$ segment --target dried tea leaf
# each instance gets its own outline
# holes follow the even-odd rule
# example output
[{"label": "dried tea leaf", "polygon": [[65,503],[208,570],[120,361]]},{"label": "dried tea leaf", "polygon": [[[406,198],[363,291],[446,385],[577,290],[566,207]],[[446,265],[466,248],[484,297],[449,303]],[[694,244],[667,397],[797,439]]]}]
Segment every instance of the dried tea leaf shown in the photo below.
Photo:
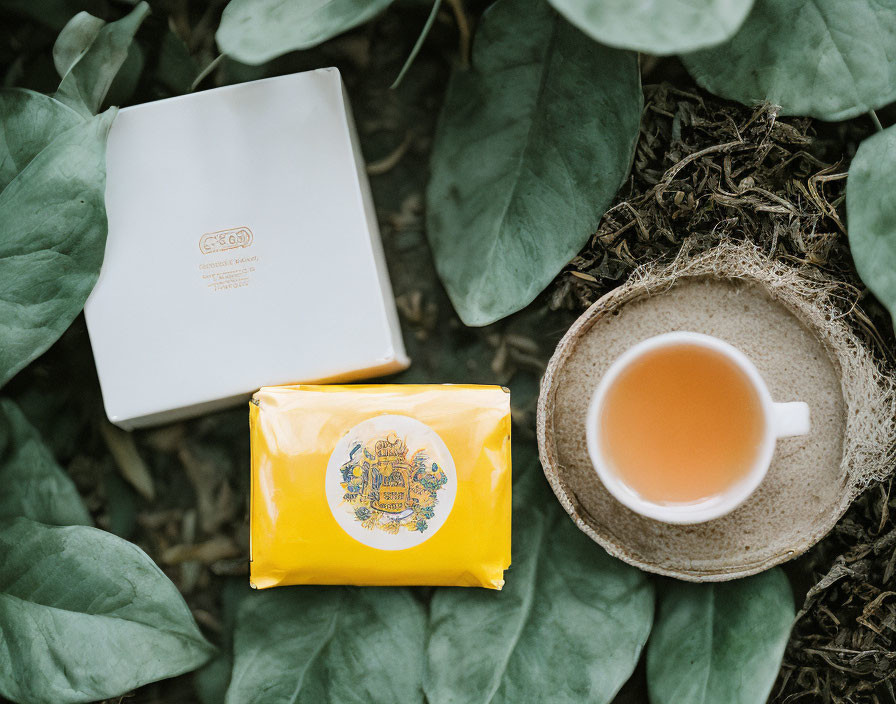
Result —
[{"label": "dried tea leaf", "polygon": [[92,521],[71,479],[57,463],[35,429],[27,420],[15,403],[7,399],[0,399],[0,505],[0,519],[22,517],[45,523],[59,525],[92,525]]},{"label": "dried tea leaf", "polygon": [[629,170],[638,134],[642,96],[636,55],[596,44],[539,0],[499,0],[485,13],[477,31],[472,69],[456,69],[452,74],[435,139],[427,197],[427,230],[438,272],[460,317],[468,325],[483,326],[523,308],[536,297],[586,242]]},{"label": "dried tea leaf", "polygon": [[152,501],[156,495],[152,476],[147,466],[136,447],[134,436],[130,433],[120,429],[103,419],[100,423],[100,430],[106,444],[115,461],[118,468],[122,475],[145,499]]},{"label": "dried tea leaf", "polygon": [[393,0],[303,0],[296,2],[283,2],[279,0],[231,0],[223,12],[216,38],[222,52],[243,63],[257,65],[291,51],[310,48],[369,20],[390,5]]},{"label": "dried tea leaf", "polygon": [[230,537],[219,535],[197,544],[185,544],[173,545],[164,550],[160,558],[162,563],[171,565],[194,561],[207,565],[222,559],[231,558],[240,554],[241,550]]},{"label": "dried tea leaf", "polygon": [[202,636],[181,594],[141,549],[104,531],[82,526],[51,527],[22,518],[0,523],[0,630],[3,634],[3,646],[0,650],[0,693],[16,701],[32,704],[61,704],[92,701],[118,696],[143,684],[190,671],[207,662],[215,650]]},{"label": "dried tea leaf", "polygon": [[766,101],[782,106],[782,114],[811,116],[826,120],[844,120],[890,103],[896,98],[896,0],[756,0],[755,7],[737,34],[726,43],[682,57],[683,62],[699,84],[715,94],[750,105]]},{"label": "dried tea leaf", "polygon": [[664,55],[692,51],[721,43],[737,32],[753,5],[753,0],[679,0],[673,3],[666,0],[642,0],[635,2],[628,0],[550,0],[551,4],[570,21],[591,37],[607,45],[657,55]]},{"label": "dried tea leaf", "polygon": [[794,617],[794,605],[790,586],[784,572],[776,568],[755,576],[716,584],[696,584],[667,580],[660,592],[658,618],[647,650],[647,672],[651,704],[765,704],[778,673]]},{"label": "dried tea leaf", "polygon": [[195,490],[197,507],[200,526],[204,533],[212,534],[219,530],[222,524],[232,519],[238,504],[233,501],[227,479],[226,453],[216,452],[218,448],[191,444],[181,442],[177,452],[187,477]]}]

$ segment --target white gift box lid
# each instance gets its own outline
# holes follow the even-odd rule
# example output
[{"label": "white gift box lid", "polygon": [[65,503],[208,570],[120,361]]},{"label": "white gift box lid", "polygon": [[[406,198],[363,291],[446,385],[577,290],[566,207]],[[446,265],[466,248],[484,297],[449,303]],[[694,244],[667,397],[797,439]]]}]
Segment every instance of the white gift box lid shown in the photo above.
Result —
[{"label": "white gift box lid", "polygon": [[184,418],[237,402],[262,386],[311,381],[346,381],[393,372],[408,366],[368,184],[350,110],[338,70],[329,68],[220,88],[123,109],[112,124],[107,147],[106,206],[109,226],[105,257],[97,285],[86,304],[85,313],[107,414],[116,425],[131,428]]}]

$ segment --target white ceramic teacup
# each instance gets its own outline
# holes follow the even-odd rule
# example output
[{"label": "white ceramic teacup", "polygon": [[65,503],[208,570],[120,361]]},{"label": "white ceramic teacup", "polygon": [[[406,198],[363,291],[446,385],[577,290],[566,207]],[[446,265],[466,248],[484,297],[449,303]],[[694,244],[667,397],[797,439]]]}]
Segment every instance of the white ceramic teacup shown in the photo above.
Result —
[{"label": "white ceramic teacup", "polygon": [[[777,403],[773,401],[767,387],[755,366],[746,355],[730,344],[712,336],[691,332],[680,331],[663,334],[646,339],[631,347],[613,362],[601,379],[592,397],[586,420],[586,433],[588,450],[595,469],[602,483],[615,498],[633,511],[650,518],[668,523],[689,524],[705,522],[731,512],[751,495],[765,477],[771,462],[777,438],[808,434],[810,426],[808,404],[801,402]],[[599,424],[606,393],[622,371],[647,352],[682,343],[701,346],[722,354],[739,368],[750,382],[759,398],[764,419],[764,432],[756,452],[754,463],[742,479],[721,493],[696,502],[682,503],[659,503],[644,499],[622,480],[606,459],[601,443]]]}]

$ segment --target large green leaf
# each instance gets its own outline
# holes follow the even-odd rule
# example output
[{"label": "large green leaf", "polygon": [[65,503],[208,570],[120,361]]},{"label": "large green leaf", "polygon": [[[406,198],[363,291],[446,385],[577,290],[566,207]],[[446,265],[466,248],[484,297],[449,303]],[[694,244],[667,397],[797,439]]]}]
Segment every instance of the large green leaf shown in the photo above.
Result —
[{"label": "large green leaf", "polygon": [[106,532],[84,526],[52,527],[21,518],[0,523],[0,693],[17,702],[31,704],[61,704],[92,701],[117,696],[146,683],[190,671],[207,661],[214,651],[199,631],[182,596],[150,558],[137,547]]},{"label": "large green leaf", "polygon": [[524,475],[514,483],[513,560],[502,592],[494,593],[477,590],[438,589],[431,601],[431,632],[427,652],[427,673],[424,687],[429,703],[460,702],[472,704],[534,702],[607,704],[631,675],[651,628],[654,601],[652,585],[643,573],[609,556],[576,528],[550,493],[535,461],[515,459],[515,473]]},{"label": "large green leaf", "polygon": [[130,102],[136,91],[144,69],[145,59],[143,52],[139,43],[133,41],[129,46],[126,58],[114,78],[105,98],[106,102],[111,105],[120,105]]},{"label": "large green leaf", "polygon": [[647,650],[647,671],[651,704],[765,704],[778,673],[794,616],[793,599],[788,581],[782,570],[774,569],[753,577],[717,584],[697,584],[669,581],[661,592],[658,616]]},{"label": "large green leaf", "polygon": [[72,481],[57,463],[37,432],[14,403],[7,399],[0,399],[0,512],[0,518],[24,517],[44,523],[63,525],[91,525],[92,521]]},{"label": "large green leaf", "polygon": [[858,273],[867,286],[889,310],[896,321],[896,200],[893,195],[896,178],[896,125],[863,140],[849,167],[846,198],[849,244]]},{"label": "large green leaf", "polygon": [[60,77],[65,76],[83,56],[91,45],[95,42],[102,28],[106,25],[105,21],[85,11],[73,15],[60,32],[53,47],[53,57],[54,65]]},{"label": "large green leaf", "polygon": [[219,654],[195,673],[194,683],[197,696],[200,704],[225,704],[227,691],[230,682],[233,664],[232,652],[228,651]]},{"label": "large green leaf", "polygon": [[275,704],[300,702],[362,704],[420,701],[426,614],[407,589],[328,587],[275,588],[246,598],[239,605],[234,635],[234,658],[232,678],[226,697],[228,704]]},{"label": "large green leaf", "polygon": [[586,242],[630,168],[639,125],[642,97],[636,54],[598,45],[555,13],[544,0],[499,0],[484,15],[476,36],[472,70],[456,69],[451,77],[434,144],[427,198],[427,230],[439,274],[462,320],[469,325],[485,325],[518,310],[533,300]]},{"label": "large green leaf", "polygon": [[81,116],[63,103],[45,95],[22,89],[10,90],[0,90],[0,155],[0,192],[26,167],[28,163],[57,137],[84,120]]},{"label": "large green leaf", "polygon": [[[116,111],[112,110],[77,123],[61,134],[46,124],[27,125],[21,115],[33,115],[47,121],[69,114],[44,95],[20,91],[0,91],[0,146],[15,156],[12,163],[4,153],[0,174],[9,180],[0,194],[0,386],[55,342],[81,310],[95,282],[102,262],[107,228],[104,205],[106,137]],[[53,139],[38,152],[40,140],[45,138]],[[9,179],[13,161],[20,170]]]},{"label": "large green leaf", "polygon": [[739,28],[748,15],[753,4],[753,0],[648,0],[550,0],[551,4],[570,21],[591,37],[607,45],[660,55],[692,51],[721,43],[731,37]]},{"label": "large green leaf", "polygon": [[120,68],[127,58],[134,35],[149,12],[149,5],[143,0],[126,16],[118,21],[107,24],[85,12],[81,12],[74,16],[59,34],[53,50],[54,63],[62,79],[55,97],[85,116],[93,115],[98,112],[107,93]]},{"label": "large green leaf", "polygon": [[222,52],[241,62],[256,65],[291,51],[310,48],[369,20],[391,4],[392,0],[295,0],[289,3],[278,0],[231,0],[224,9],[216,36],[218,45]]},{"label": "large green leaf", "polygon": [[687,68],[700,85],[717,95],[749,104],[768,100],[782,107],[782,114],[807,115],[826,120],[844,120],[892,102],[896,94],[896,0],[756,0],[755,7],[737,34],[725,44],[681,57]]},{"label": "large green leaf", "polygon": [[243,578],[233,578],[226,581],[221,593],[221,617],[220,652],[202,668],[197,671],[194,679],[197,696],[201,704],[225,704],[226,694],[231,678],[233,666],[233,633],[239,604],[246,598],[254,598],[256,592],[249,587],[248,581]]}]

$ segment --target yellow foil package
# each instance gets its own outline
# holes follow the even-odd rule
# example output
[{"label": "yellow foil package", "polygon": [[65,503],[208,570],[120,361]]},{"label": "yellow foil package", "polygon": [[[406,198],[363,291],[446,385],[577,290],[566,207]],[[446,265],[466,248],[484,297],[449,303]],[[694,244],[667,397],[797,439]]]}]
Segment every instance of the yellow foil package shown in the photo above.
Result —
[{"label": "yellow foil package", "polygon": [[511,555],[511,430],[509,392],[498,386],[451,385],[300,385],[262,388],[250,403],[251,459],[250,582],[256,588],[301,584],[412,585],[477,586],[501,590]]}]

